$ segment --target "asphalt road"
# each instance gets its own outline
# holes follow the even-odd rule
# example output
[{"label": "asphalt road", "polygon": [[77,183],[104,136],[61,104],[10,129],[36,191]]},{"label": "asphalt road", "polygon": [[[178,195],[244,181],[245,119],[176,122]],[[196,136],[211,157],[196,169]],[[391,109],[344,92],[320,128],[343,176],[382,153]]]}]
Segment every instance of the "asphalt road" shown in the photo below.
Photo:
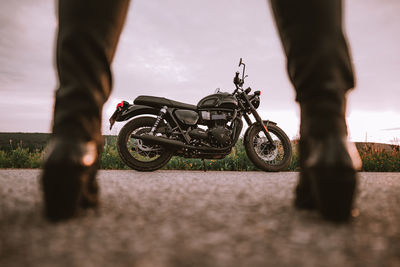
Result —
[{"label": "asphalt road", "polygon": [[133,171],[101,171],[99,176],[102,206],[99,213],[89,213],[81,218],[64,223],[51,224],[41,217],[42,203],[37,170],[0,170],[0,266],[141,266],[308,266],[400,266],[400,173],[361,173],[359,191],[353,221],[344,225],[337,225],[325,222],[315,212],[297,211],[292,206],[292,194],[298,173],[226,172],[159,171],[151,173],[140,173]]}]

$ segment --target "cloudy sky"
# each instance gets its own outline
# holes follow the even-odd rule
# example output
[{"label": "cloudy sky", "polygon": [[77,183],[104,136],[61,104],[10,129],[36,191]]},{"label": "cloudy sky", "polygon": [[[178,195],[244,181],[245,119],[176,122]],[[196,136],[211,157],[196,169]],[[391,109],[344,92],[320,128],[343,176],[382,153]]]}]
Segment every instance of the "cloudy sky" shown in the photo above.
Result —
[{"label": "cloudy sky", "polygon": [[[298,108],[294,101],[294,93],[285,72],[285,60],[268,4],[265,0],[151,0],[134,0],[131,5],[126,24],[122,35],[113,66],[114,78],[114,90],[104,109],[104,133],[109,134],[107,121],[119,100],[132,100],[138,95],[144,94],[162,96],[196,105],[199,99],[219,88],[224,91],[232,91],[234,87],[232,81],[240,56],[244,59],[248,76],[247,85],[262,91],[260,111],[263,118],[276,121],[292,137],[297,136],[299,120]],[[50,132],[54,91],[57,86],[53,55],[57,23],[54,0],[1,0],[0,8],[0,132]],[[345,25],[352,51],[357,77],[357,88],[349,95],[348,120],[351,139],[357,141],[372,141],[389,142],[400,136],[400,0],[350,0],[345,3]],[[117,126],[111,133],[116,135],[121,125]]]}]

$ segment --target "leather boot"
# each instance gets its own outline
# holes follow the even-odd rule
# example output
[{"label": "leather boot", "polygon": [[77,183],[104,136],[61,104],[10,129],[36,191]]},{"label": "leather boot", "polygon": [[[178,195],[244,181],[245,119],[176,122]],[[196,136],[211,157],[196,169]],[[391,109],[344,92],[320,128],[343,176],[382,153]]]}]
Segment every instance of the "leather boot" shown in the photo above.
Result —
[{"label": "leather boot", "polygon": [[298,148],[298,152],[300,156],[299,159],[300,170],[299,179],[298,183],[295,189],[295,199],[294,203],[295,207],[299,209],[312,210],[316,208],[316,204],[314,196],[311,191],[311,184],[309,175],[307,170],[305,167],[305,160],[309,154],[307,145],[303,137],[302,139],[299,140]]},{"label": "leather boot", "polygon": [[96,178],[96,174],[98,169],[99,159],[98,147],[94,141],[85,142],[72,139],[56,137],[49,142],[46,152],[41,180],[44,197],[45,215],[50,221],[57,221],[66,220],[78,216],[84,209],[91,208],[96,208],[98,205],[98,188]]},{"label": "leather boot", "polygon": [[347,142],[347,129],[345,119],[345,97],[333,95],[328,97],[322,97],[301,103],[300,156],[300,161],[301,169],[299,182],[296,188],[295,207],[310,209],[316,208],[325,219],[336,222],[340,222],[347,221],[351,216],[351,212],[357,183],[356,170],[349,152]]}]

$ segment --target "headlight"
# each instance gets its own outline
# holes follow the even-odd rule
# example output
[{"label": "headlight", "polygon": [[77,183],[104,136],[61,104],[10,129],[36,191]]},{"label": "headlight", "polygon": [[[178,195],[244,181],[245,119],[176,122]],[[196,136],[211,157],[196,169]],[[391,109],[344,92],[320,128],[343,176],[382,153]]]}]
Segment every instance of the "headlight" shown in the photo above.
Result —
[{"label": "headlight", "polygon": [[257,109],[258,108],[260,104],[260,100],[258,96],[256,95],[254,95],[253,100],[252,98],[251,102],[253,106],[253,107]]}]

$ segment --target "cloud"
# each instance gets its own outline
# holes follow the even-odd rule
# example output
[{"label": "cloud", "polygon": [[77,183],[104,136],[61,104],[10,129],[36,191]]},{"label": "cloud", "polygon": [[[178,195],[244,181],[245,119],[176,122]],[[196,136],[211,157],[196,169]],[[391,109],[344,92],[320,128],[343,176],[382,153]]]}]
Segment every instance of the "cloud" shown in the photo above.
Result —
[{"label": "cloud", "polygon": [[[165,96],[180,101],[196,104],[199,99],[219,88],[224,91],[231,91],[234,87],[232,81],[240,56],[247,64],[247,85],[263,92],[260,109],[265,114],[286,110],[290,113],[296,110],[293,89],[286,75],[285,60],[267,1],[222,0],[218,1],[134,0],[130,8],[128,18],[122,35],[113,66],[114,72],[114,89],[111,99],[132,99],[141,94]],[[35,101],[39,99],[46,102],[49,108],[35,112],[50,124],[47,112],[51,110],[56,79],[53,63],[53,49],[56,27],[54,1],[44,0],[5,0],[0,2],[0,73],[0,99],[7,99],[10,95],[15,100],[22,98],[31,98],[31,102],[23,102],[26,108],[36,109]],[[346,25],[357,74],[357,87],[350,97],[350,108],[378,112],[385,110],[400,113],[400,106],[397,102],[400,97],[400,55],[398,30],[400,26],[400,2],[396,0],[389,1],[369,0],[346,0]],[[18,123],[7,123],[12,120],[20,122],[18,129],[25,127],[27,131],[38,124],[10,114],[8,118],[1,117],[1,125],[13,125],[1,130],[13,131]],[[1,112],[13,108],[14,103],[2,101]]]},{"label": "cloud", "polygon": [[0,8],[0,35],[2,36],[0,43],[0,70],[1,92],[8,91],[12,94],[16,88],[24,90],[48,90],[46,87],[54,86],[55,80],[52,59],[53,44],[55,27],[55,19],[52,1],[2,1]]},{"label": "cloud", "polygon": [[[292,89],[286,77],[283,56],[278,38],[275,32],[274,25],[265,1],[252,2],[247,5],[240,1],[204,1],[200,2],[186,1],[135,1],[131,8],[114,63],[115,83],[114,97],[119,97],[143,94],[154,94],[159,93],[161,88],[163,93],[180,101],[195,103],[202,97],[211,92],[218,87],[226,91],[232,91],[234,87],[232,81],[240,57],[243,57],[248,66],[248,85],[271,91],[271,99],[276,95],[281,95],[284,100],[279,104],[272,102],[268,106],[291,107],[294,97]],[[274,81],[269,80],[270,77],[281,77]]]}]

